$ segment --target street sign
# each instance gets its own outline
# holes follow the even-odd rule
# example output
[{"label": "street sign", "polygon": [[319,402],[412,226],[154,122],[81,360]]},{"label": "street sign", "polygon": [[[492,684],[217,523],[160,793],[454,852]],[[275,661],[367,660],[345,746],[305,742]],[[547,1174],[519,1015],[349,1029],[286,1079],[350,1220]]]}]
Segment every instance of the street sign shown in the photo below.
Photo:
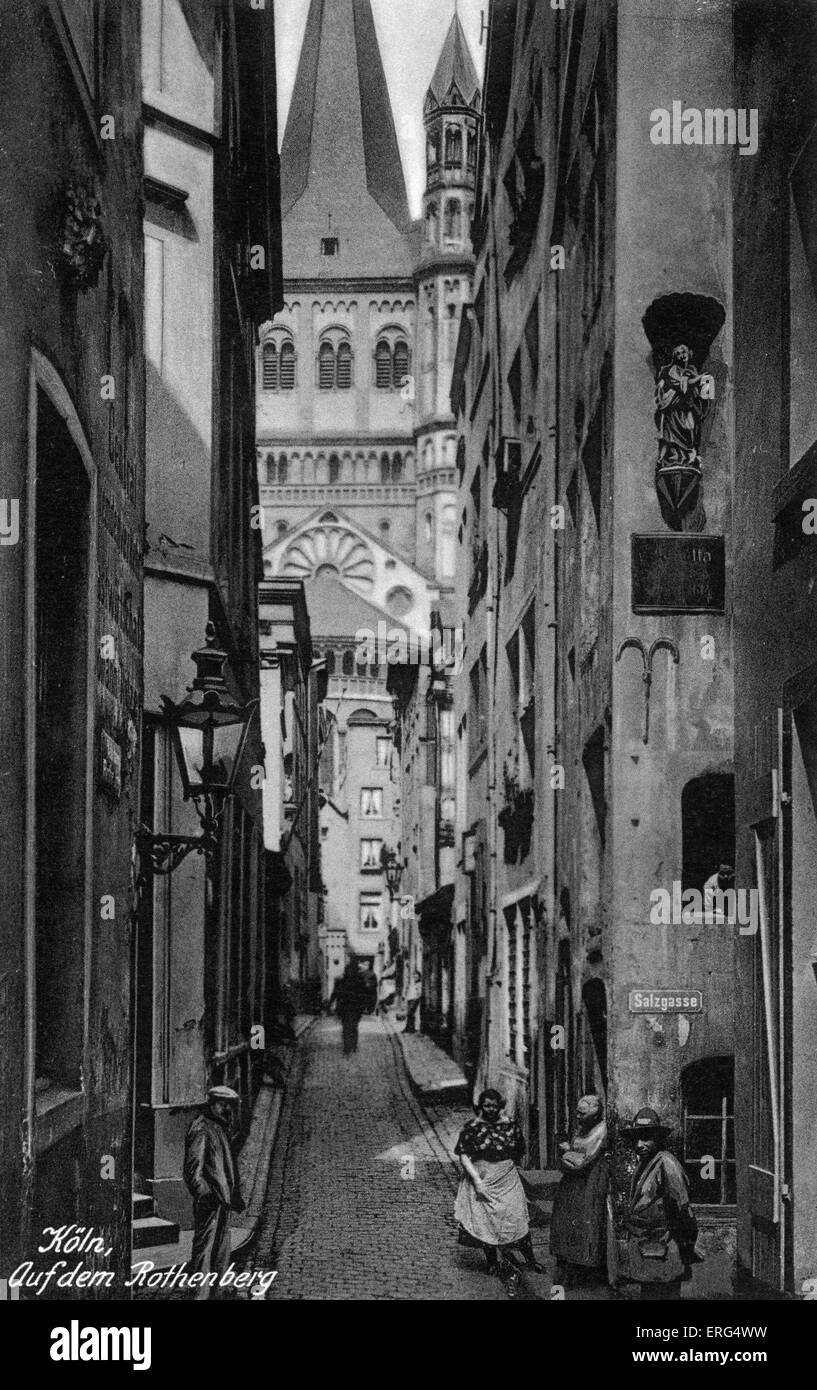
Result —
[{"label": "street sign", "polygon": [[629,1012],[636,1014],[681,1013],[701,1013],[703,1009],[703,999],[701,990],[688,987],[683,987],[673,990],[649,988],[642,988],[631,990],[628,997],[628,1006]]}]

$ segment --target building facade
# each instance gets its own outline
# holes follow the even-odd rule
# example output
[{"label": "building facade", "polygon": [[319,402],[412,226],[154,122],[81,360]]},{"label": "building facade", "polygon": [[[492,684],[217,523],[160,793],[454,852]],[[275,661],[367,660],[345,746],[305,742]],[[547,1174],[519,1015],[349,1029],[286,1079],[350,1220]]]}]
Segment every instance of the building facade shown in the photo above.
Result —
[{"label": "building facade", "polygon": [[[737,880],[759,894],[759,931],[738,942],[736,975],[736,1124],[739,1268],[742,1275],[762,1288],[799,1295],[807,1292],[817,1261],[814,1077],[817,926],[814,907],[817,824],[815,770],[815,628],[812,599],[815,577],[815,413],[807,372],[815,347],[815,156],[814,11],[810,5],[757,6],[735,5],[734,105],[759,112],[758,156],[736,161],[734,192],[734,379],[736,428],[734,488]],[[770,356],[763,367],[757,358],[760,341]]]},{"label": "building facade", "polygon": [[273,7],[234,3],[213,7],[143,0],[143,69],[147,398],[148,406],[147,468],[146,651],[142,819],[149,832],[195,835],[200,827],[190,802],[184,801],[162,697],[179,701],[193,674],[188,657],[201,646],[208,623],[225,658],[224,676],[233,697],[253,710],[243,757],[219,822],[217,855],[189,854],[171,874],[146,873],[139,924],[137,969],[136,1184],[152,1198],[159,1216],[189,1227],[192,1223],[181,1171],[186,1128],[211,1083],[230,1084],[240,1093],[245,1118],[258,1082],[261,1051],[252,1051],[253,1028],[264,1019],[265,1001],[265,873],[262,816],[263,747],[259,716],[258,583],[261,577],[260,511],[254,462],[254,359],[258,328],[280,305]]},{"label": "building facade", "polygon": [[314,661],[309,620],[302,582],[279,578],[262,582],[259,592],[259,631],[261,655],[261,730],[265,752],[265,775],[263,785],[264,842],[267,862],[265,956],[267,1022],[285,1019],[291,1011],[318,1011],[322,985],[321,933],[324,906],[319,831],[319,792],[317,775],[324,738],[322,705],[326,692],[325,662]]},{"label": "building facade", "polygon": [[3,288],[2,509],[0,624],[2,631],[2,860],[5,885],[0,932],[0,1252],[0,1277],[5,1278],[39,1246],[44,1226],[62,1224],[77,1212],[102,1235],[111,1255],[94,1265],[120,1291],[129,1266],[132,1050],[129,1018],[132,974],[129,922],[133,899],[131,844],[139,814],[138,757],[143,660],[144,380],[142,341],[140,30],[138,7],[57,3],[2,8],[0,27],[5,72],[0,108],[5,144],[0,169],[4,216],[0,238]]},{"label": "building facade", "polygon": [[[688,889],[698,893],[723,863],[734,866],[733,689],[730,628],[733,401],[729,382],[731,275],[722,255],[731,197],[731,150],[666,147],[651,140],[650,115],[702,81],[716,96],[731,92],[731,5],[713,5],[694,43],[670,40],[680,16],[657,7],[591,4],[564,9],[498,0],[491,9],[474,236],[477,260],[472,307],[462,328],[452,398],[458,410],[462,542],[473,559],[459,594],[469,613],[457,716],[466,799],[455,911],[467,924],[456,1046],[475,1061],[480,1082],[500,1083],[527,1131],[529,1162],[552,1166],[580,1093],[605,1096],[612,1140],[615,1201],[628,1184],[633,1153],[616,1138],[618,1122],[650,1104],[671,1122],[698,1203],[735,1212],[733,982],[738,924],[704,925],[700,912],[683,920],[672,907]],[[687,436],[674,433],[672,368],[696,380]],[[700,1143],[707,1124],[719,1131],[713,1180],[701,1181]],[[666,1018],[640,1002],[645,992],[670,990],[688,1002]]]},{"label": "building facade", "polygon": [[458,17],[449,27],[422,112],[428,139],[427,185],[420,222],[410,218],[393,116],[369,0],[333,5],[311,1],[282,151],[282,192],[286,306],[263,333],[258,355],[258,462],[265,521],[265,575],[304,581],[315,649],[327,658],[329,732],[321,773],[323,876],[327,885],[325,957],[329,995],[340,949],[374,962],[387,961],[395,917],[380,864],[380,850],[399,852],[406,818],[400,804],[400,757],[392,752],[394,705],[386,680],[388,666],[429,648],[432,605],[453,586],[456,563],[456,479],[454,422],[449,403],[450,378],[462,304],[470,298],[470,233],[480,87]]}]

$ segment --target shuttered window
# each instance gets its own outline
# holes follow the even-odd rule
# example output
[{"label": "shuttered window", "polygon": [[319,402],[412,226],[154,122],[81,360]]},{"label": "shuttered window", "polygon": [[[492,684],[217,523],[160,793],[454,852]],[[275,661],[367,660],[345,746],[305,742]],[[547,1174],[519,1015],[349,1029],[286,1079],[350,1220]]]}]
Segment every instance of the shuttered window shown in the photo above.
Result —
[{"label": "shuttered window", "polygon": [[295,385],[295,352],[293,344],[289,342],[284,342],[281,347],[280,358],[280,389],[286,391],[294,390]]},{"label": "shuttered window", "polygon": [[400,339],[395,345],[393,357],[393,385],[396,390],[402,387],[409,372],[409,351],[407,343]]},{"label": "shuttered window", "polygon": [[381,390],[390,388],[392,381],[392,355],[388,342],[382,338],[377,344],[375,356],[376,374],[376,387]]},{"label": "shuttered window", "polygon": [[332,390],[335,385],[335,354],[331,343],[323,343],[320,348],[319,355],[318,385],[321,390]]},{"label": "shuttered window", "polygon": [[262,384],[264,391],[273,391],[278,389],[278,358],[277,349],[274,343],[269,343],[264,346],[263,353]]},{"label": "shuttered window", "polygon": [[337,355],[336,383],[338,390],[345,390],[350,389],[352,382],[352,353],[351,346],[347,343],[343,342],[338,346]]}]

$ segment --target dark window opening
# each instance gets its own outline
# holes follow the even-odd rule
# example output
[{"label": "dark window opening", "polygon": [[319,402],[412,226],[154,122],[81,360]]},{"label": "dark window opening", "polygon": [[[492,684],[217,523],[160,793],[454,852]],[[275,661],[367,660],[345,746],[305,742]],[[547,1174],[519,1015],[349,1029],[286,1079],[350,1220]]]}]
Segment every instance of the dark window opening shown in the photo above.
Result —
[{"label": "dark window opening", "polygon": [[319,350],[318,379],[319,390],[332,390],[335,385],[335,353],[331,343],[322,343]]},{"label": "dark window opening", "polygon": [[262,380],[262,386],[265,391],[273,391],[278,389],[278,356],[275,344],[265,344],[263,351]]},{"label": "dark window opening", "polygon": [[293,344],[289,342],[284,342],[281,347],[280,358],[280,389],[286,391],[293,390],[295,385],[295,352]]},{"label": "dark window opening", "polygon": [[735,801],[734,778],[733,774],[708,774],[689,781],[683,788],[681,805],[682,821],[682,891],[692,887],[702,892],[704,884],[723,863],[735,867]]},{"label": "dark window opening", "polygon": [[[589,981],[583,986],[582,995],[589,1035],[603,1091],[607,1091],[607,1005],[605,984],[600,980],[594,979]],[[590,1086],[591,1077],[588,1073],[583,1080],[584,1087]]]},{"label": "dark window opening", "polygon": [[352,350],[350,344],[343,342],[338,346],[337,357],[337,372],[336,385],[339,390],[347,390],[351,388],[353,376],[352,367]]},{"label": "dark window opening", "polygon": [[681,1076],[683,1163],[690,1183],[690,1195],[693,1202],[714,1205],[733,1205],[736,1201],[734,1114],[734,1062],[732,1057],[706,1057],[684,1069]]},{"label": "dark window opening", "polygon": [[381,339],[377,344],[375,352],[375,380],[376,388],[382,390],[390,389],[392,382],[392,356],[389,344],[385,339]]},{"label": "dark window opening", "polygon": [[459,166],[462,162],[462,129],[458,126],[449,125],[446,130],[445,145],[445,160],[447,165]]},{"label": "dark window opening", "polygon": [[508,374],[508,383],[516,421],[518,425],[520,417],[521,405],[521,351],[517,350]]},{"label": "dark window opening", "polygon": [[339,255],[339,239],[336,237],[326,237],[321,239],[321,255],[327,257],[333,257]]},{"label": "dark window opening", "polygon": [[530,371],[532,383],[536,384],[539,368],[539,300],[538,295],[526,321],[525,332],[525,339],[527,347],[530,366]]},{"label": "dark window opening", "polygon": [[410,359],[408,344],[404,340],[400,340],[395,344],[393,358],[393,377],[392,384],[395,389],[399,389],[404,385],[409,373]]}]

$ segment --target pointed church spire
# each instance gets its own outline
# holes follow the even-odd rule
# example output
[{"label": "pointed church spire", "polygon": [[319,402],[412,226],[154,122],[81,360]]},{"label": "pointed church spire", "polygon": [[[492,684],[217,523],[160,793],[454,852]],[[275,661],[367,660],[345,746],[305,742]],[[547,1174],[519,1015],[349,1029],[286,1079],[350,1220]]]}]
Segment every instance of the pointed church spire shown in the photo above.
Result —
[{"label": "pointed church spire", "polygon": [[[357,264],[364,265],[363,246],[369,246],[368,274],[383,269],[398,273],[411,262],[411,251],[406,238],[411,222],[393,114],[369,0],[311,0],[300,59],[281,153],[285,250],[288,232],[293,255],[287,263],[288,274],[348,274],[355,268],[343,254],[346,249]],[[329,266],[320,263],[320,239],[340,235],[339,259]],[[373,240],[384,244],[372,263]],[[304,254],[299,254],[299,236]]]},{"label": "pointed church spire", "polygon": [[457,7],[450,25],[437,66],[426,96],[426,111],[431,106],[464,106],[478,109],[480,90],[479,81]]}]

